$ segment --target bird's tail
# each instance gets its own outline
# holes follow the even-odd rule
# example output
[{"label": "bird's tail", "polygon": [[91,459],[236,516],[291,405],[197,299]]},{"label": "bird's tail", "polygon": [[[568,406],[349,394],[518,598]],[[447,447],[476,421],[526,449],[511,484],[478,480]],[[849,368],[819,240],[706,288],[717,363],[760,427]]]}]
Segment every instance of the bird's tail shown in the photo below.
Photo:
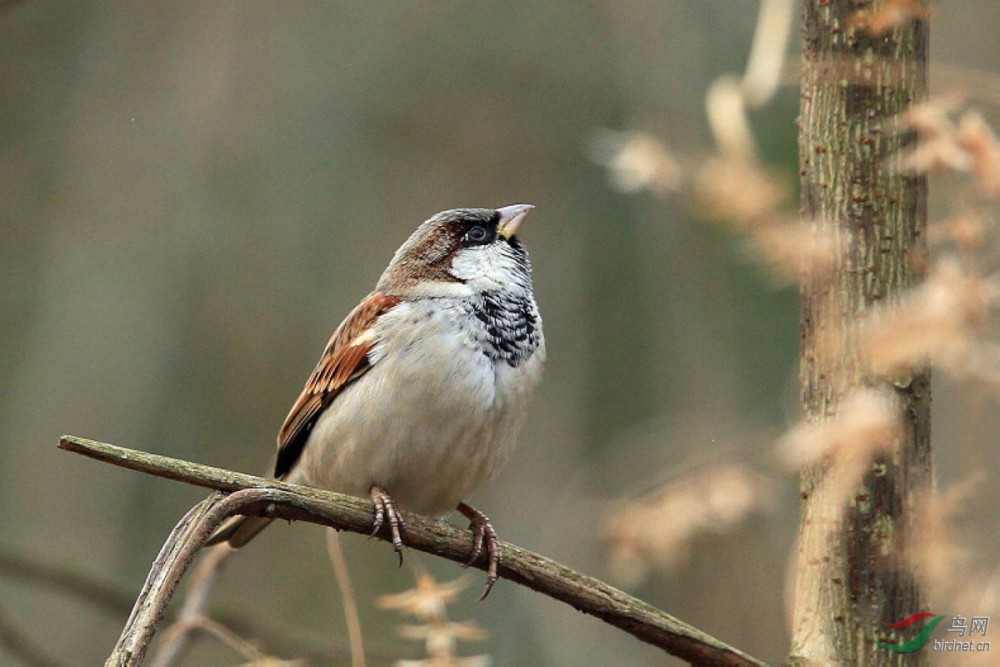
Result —
[{"label": "bird's tail", "polygon": [[272,522],[273,518],[254,516],[244,516],[236,515],[227,519],[206,542],[206,547],[226,542],[233,548],[239,548],[245,545]]}]

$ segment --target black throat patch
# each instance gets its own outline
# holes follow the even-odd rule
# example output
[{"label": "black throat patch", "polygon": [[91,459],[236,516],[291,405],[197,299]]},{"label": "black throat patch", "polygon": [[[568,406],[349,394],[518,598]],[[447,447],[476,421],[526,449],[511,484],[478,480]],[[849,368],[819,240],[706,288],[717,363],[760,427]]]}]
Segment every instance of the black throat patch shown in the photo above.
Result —
[{"label": "black throat patch", "polygon": [[484,292],[473,306],[473,313],[482,326],[483,345],[484,353],[493,361],[503,360],[513,367],[517,366],[537,349],[540,343],[539,316],[536,304],[529,296],[515,296],[501,292]]}]

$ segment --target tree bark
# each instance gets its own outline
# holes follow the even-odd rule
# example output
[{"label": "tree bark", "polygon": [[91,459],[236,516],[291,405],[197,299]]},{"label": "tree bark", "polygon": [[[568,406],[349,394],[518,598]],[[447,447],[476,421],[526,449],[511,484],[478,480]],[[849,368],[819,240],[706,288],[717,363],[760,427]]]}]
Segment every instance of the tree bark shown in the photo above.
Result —
[{"label": "tree bark", "polygon": [[[796,566],[791,655],[792,663],[843,664],[903,664],[913,664],[919,654],[897,654],[879,646],[877,642],[898,643],[912,637],[913,629],[892,631],[884,627],[926,607],[902,548],[914,526],[916,498],[930,486],[930,370],[918,367],[888,383],[866,375],[856,336],[857,323],[881,302],[892,302],[922,277],[914,258],[925,253],[927,179],[900,170],[901,150],[914,138],[895,127],[900,113],[927,95],[928,26],[925,20],[913,20],[878,35],[857,22],[858,10],[876,12],[887,4],[884,0],[804,0],[799,151],[803,217],[822,231],[838,232],[834,274],[821,282],[804,282],[801,291],[801,401],[808,422],[824,422],[837,414],[839,401],[854,387],[889,385],[899,400],[903,428],[897,448],[873,461],[845,507],[828,507],[829,499],[817,492],[829,468],[823,464],[804,470],[801,481],[803,504]],[[824,344],[833,338],[841,345]]]}]

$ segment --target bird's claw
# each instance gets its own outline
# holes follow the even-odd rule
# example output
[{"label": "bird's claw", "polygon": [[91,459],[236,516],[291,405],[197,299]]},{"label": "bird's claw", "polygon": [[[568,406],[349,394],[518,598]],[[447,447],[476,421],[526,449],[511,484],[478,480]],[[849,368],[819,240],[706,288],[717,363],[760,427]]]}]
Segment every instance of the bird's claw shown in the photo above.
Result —
[{"label": "bird's claw", "polygon": [[486,515],[463,502],[459,504],[458,510],[470,520],[470,528],[473,532],[473,544],[470,558],[462,567],[468,567],[474,564],[485,550],[488,559],[487,578],[484,591],[479,599],[484,600],[489,594],[498,579],[498,570],[500,562],[500,542],[497,534],[490,520]]},{"label": "bird's claw", "polygon": [[392,545],[398,556],[399,566],[403,564],[403,543],[401,535],[405,528],[405,523],[399,513],[394,500],[385,489],[374,485],[369,492],[375,507],[375,514],[372,533],[369,538],[377,536],[387,519],[390,527]]}]

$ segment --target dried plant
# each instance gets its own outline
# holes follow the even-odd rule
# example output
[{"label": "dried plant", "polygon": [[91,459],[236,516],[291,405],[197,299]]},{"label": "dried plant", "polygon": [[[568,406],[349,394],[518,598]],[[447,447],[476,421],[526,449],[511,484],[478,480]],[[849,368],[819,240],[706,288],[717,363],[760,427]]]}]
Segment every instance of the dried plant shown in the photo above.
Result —
[{"label": "dried plant", "polygon": [[416,660],[401,660],[396,662],[397,667],[478,667],[492,664],[491,658],[486,655],[460,657],[456,655],[458,641],[480,641],[489,636],[487,632],[471,621],[461,622],[448,621],[447,607],[469,583],[463,578],[440,584],[426,571],[417,571],[415,587],[400,593],[382,596],[377,600],[380,607],[394,610],[415,617],[420,623],[399,626],[399,632],[404,638],[424,640],[428,658]]},{"label": "dried plant", "polygon": [[395,663],[396,667],[487,667],[493,663],[488,656],[473,656],[462,658],[449,657],[441,658],[431,658],[419,660],[400,660]]},{"label": "dried plant", "polygon": [[974,178],[976,186],[980,193],[989,197],[997,197],[1000,193],[1000,143],[992,130],[977,110],[969,110],[959,120],[955,135],[958,145],[967,152],[970,162],[970,170]]},{"label": "dried plant", "polygon": [[858,346],[872,371],[887,378],[902,374],[910,367],[933,359],[936,364],[960,377],[992,377],[998,371],[989,362],[982,341],[987,317],[1000,292],[994,282],[964,269],[955,257],[945,257],[932,264],[928,279],[898,303],[876,311],[863,325]]},{"label": "dried plant", "polygon": [[481,641],[487,637],[488,633],[473,622],[455,622],[439,621],[439,622],[416,625],[403,625],[399,627],[399,634],[407,639],[424,640],[428,655],[427,659],[397,661],[397,665],[437,667],[464,665],[473,666],[492,664],[490,657],[485,655],[465,657],[456,657],[457,641]]},{"label": "dried plant", "polygon": [[833,265],[836,247],[842,240],[840,231],[835,229],[822,229],[796,220],[777,221],[759,227],[752,232],[752,241],[750,248],[763,264],[770,268],[774,276],[783,281],[791,282],[795,280],[816,281],[826,277]]},{"label": "dried plant", "polygon": [[750,230],[766,224],[776,215],[787,198],[787,191],[775,177],[754,159],[743,156],[730,156],[722,155],[706,161],[698,171],[695,186],[695,196],[701,211],[709,217],[717,218],[731,225],[737,230]]},{"label": "dried plant", "polygon": [[[819,333],[818,351],[829,359],[848,358],[865,370],[854,383],[875,383],[878,387],[841,388],[835,416],[795,426],[780,439],[777,450],[785,466],[795,471],[819,465],[825,472],[808,492],[814,497],[801,539],[813,540],[801,553],[815,554],[835,536],[861,482],[880,456],[890,456],[903,439],[902,407],[893,388],[930,363],[960,379],[984,382],[994,391],[1000,389],[1000,342],[991,339],[991,319],[1000,291],[996,278],[982,270],[996,261],[985,254],[995,245],[995,204],[1000,195],[1000,140],[979,111],[966,107],[963,98],[951,93],[913,105],[876,131],[911,133],[902,151],[885,159],[885,170],[920,175],[942,172],[962,177],[954,197],[956,212],[926,229],[933,254],[918,246],[909,253],[907,270],[925,280],[868,313],[857,326]],[[759,159],[746,111],[769,100],[778,81],[785,38],[772,37],[780,46],[765,47],[763,34],[782,35],[788,3],[763,1],[751,61],[743,78],[727,75],[715,81],[706,95],[706,114],[715,142],[715,153],[706,159],[685,158],[646,133],[633,143],[607,144],[601,163],[609,167],[611,178],[623,191],[687,196],[706,217],[719,221],[746,240],[754,256],[783,280],[823,281],[837,253],[864,241],[832,226],[800,221],[788,209],[786,189]],[[605,526],[611,565],[620,577],[636,582],[653,569],[674,570],[688,558],[693,538],[707,531],[722,532],[756,508],[756,491],[731,469],[683,479],[619,510]],[[975,493],[976,481],[965,481],[919,501],[920,525],[908,547],[916,573],[932,594],[959,609],[988,613],[1000,608],[1000,575],[974,568],[974,556],[953,526],[959,507]],[[924,0],[887,0],[854,13],[846,26],[880,36],[931,16]],[[852,84],[858,78],[857,62],[834,58],[823,65],[844,71],[837,76]],[[714,493],[728,494],[729,504],[717,505]],[[955,577],[956,570],[970,570],[971,577]]]},{"label": "dried plant", "polygon": [[930,11],[918,0],[888,0],[876,9],[863,9],[856,12],[851,18],[849,25],[855,27],[863,29],[875,35],[881,35],[905,25],[916,19],[927,20],[930,16]]},{"label": "dried plant", "polygon": [[[976,537],[968,534],[970,525],[963,525],[969,507],[973,505],[977,493],[985,481],[985,475],[975,472],[943,489],[930,492],[919,501],[922,511],[916,528],[907,547],[916,573],[927,588],[933,605],[937,608],[990,617],[1000,614],[1000,572],[982,563],[971,545]],[[963,654],[961,664],[994,664],[987,654]]]},{"label": "dried plant", "polygon": [[308,662],[304,660],[285,660],[271,656],[265,656],[263,658],[246,663],[242,667],[307,667]]},{"label": "dried plant", "polygon": [[334,530],[326,530],[326,543],[328,555],[340,590],[348,634],[352,667],[366,667],[363,636],[357,604],[353,586],[342,547],[340,543],[339,534]]},{"label": "dried plant", "polygon": [[743,90],[743,96],[749,109],[760,107],[771,101],[782,82],[788,40],[796,7],[794,0],[762,0],[751,48],[745,72],[741,82]]},{"label": "dried plant", "polygon": [[779,456],[790,469],[797,470],[817,464],[827,464],[827,472],[822,482],[823,488],[814,493],[824,493],[828,502],[823,504],[838,514],[842,512],[852,493],[876,456],[891,451],[896,444],[900,433],[899,410],[894,397],[889,391],[871,388],[857,388],[843,398],[834,417],[827,421],[810,423],[804,422],[790,429],[777,445]]},{"label": "dried plant", "polygon": [[963,110],[956,123],[951,117],[961,105],[961,99],[954,95],[937,97],[913,106],[902,116],[900,127],[917,131],[919,141],[903,156],[902,169],[918,174],[939,171],[965,172],[972,175],[974,187],[980,195],[989,198],[1000,196],[1000,145],[994,132],[979,112],[974,109]]},{"label": "dried plant", "polygon": [[[608,167],[610,180],[617,189],[627,192],[646,190],[656,195],[679,194],[690,196],[701,216],[719,221],[745,238],[750,254],[761,261],[781,283],[788,283],[801,279],[816,280],[826,275],[832,263],[838,232],[805,224],[787,210],[788,191],[778,178],[755,158],[741,151],[717,154],[701,162],[678,157],[655,137],[641,132],[615,132],[607,130],[598,134],[593,143],[595,160]],[[681,164],[693,164],[693,177],[686,177]]]},{"label": "dried plant", "polygon": [[939,600],[953,599],[958,592],[956,572],[969,573],[973,564],[972,554],[956,526],[965,509],[985,479],[982,474],[971,474],[963,481],[951,485],[944,489],[930,492],[920,500],[922,512],[914,537],[909,547],[916,570],[933,596]]},{"label": "dried plant", "polygon": [[616,511],[605,523],[603,534],[610,566],[616,578],[633,586],[646,578],[652,570],[669,573],[686,564],[696,539],[705,534],[725,535],[731,533],[751,515],[767,510],[772,504],[771,483],[744,465],[728,464],[690,474],[664,486],[652,493],[630,502]]},{"label": "dried plant", "polygon": [[591,144],[593,160],[607,167],[611,184],[623,192],[647,191],[659,196],[681,194],[691,198],[702,215],[722,222],[745,237],[752,251],[783,283],[800,279],[813,280],[825,275],[833,257],[832,251],[836,238],[829,232],[816,229],[801,230],[802,225],[787,208],[788,188],[759,160],[747,112],[770,102],[781,83],[786,50],[795,4],[790,0],[764,0],[761,5],[750,55],[744,76],[723,75],[713,82],[706,94],[706,113],[715,143],[715,153],[703,160],[680,156],[657,138],[645,132],[604,130],[596,134]]},{"label": "dried plant", "polygon": [[594,134],[590,143],[591,156],[594,161],[606,167],[613,187],[621,192],[630,193],[646,190],[660,196],[677,192],[684,182],[685,171],[680,162],[664,144],[650,134],[634,131],[602,130]]},{"label": "dried plant", "polygon": [[952,215],[944,220],[929,224],[928,230],[928,242],[940,246],[947,244],[953,244],[959,251],[968,254],[981,250],[985,247],[990,229],[985,217],[977,211],[969,210]]}]

